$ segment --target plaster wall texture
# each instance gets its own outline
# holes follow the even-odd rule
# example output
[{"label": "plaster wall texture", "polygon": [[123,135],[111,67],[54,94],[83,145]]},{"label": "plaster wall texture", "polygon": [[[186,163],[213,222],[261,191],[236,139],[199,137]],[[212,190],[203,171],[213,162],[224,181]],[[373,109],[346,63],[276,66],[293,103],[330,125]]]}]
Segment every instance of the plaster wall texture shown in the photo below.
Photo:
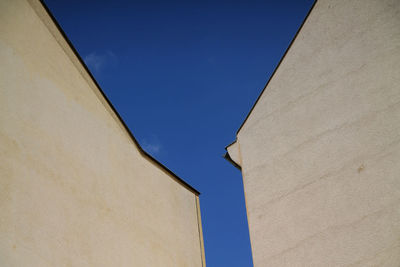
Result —
[{"label": "plaster wall texture", "polygon": [[0,0],[0,266],[194,266],[205,266],[203,249],[198,195],[184,186],[140,151],[71,49],[39,1],[11,0]]},{"label": "plaster wall texture", "polygon": [[256,267],[267,266],[400,266],[400,0],[339,0],[335,1],[319,0],[316,4],[252,111],[237,135],[237,141],[227,149],[231,157],[242,169],[254,264]]}]

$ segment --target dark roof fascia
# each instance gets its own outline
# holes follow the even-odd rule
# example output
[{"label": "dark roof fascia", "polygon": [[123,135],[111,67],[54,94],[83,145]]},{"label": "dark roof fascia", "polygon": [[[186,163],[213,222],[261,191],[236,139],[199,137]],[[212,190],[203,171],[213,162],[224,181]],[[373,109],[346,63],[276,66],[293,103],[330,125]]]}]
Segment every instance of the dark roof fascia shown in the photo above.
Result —
[{"label": "dark roof fascia", "polygon": [[148,153],[143,149],[126,124],[122,118],[113,105],[107,97],[94,77],[83,60],[80,56],[75,48],[59,24],[56,19],[52,14],[47,6],[43,0],[40,0],[40,2],[55,25],[73,52],[88,74],[110,107],[120,121],[132,140],[138,148],[141,153],[152,161],[162,169],[172,176],[174,178],[183,186],[194,193],[195,195],[199,196],[200,192],[198,191],[178,176]]},{"label": "dark roof fascia", "polygon": [[240,170],[241,170],[241,166],[240,166],[234,161],[232,159],[229,154],[228,150],[228,146],[229,147],[237,142],[237,140],[234,141],[225,147],[225,150],[226,152],[223,156],[223,158],[227,160],[229,162],[235,167]]},{"label": "dark roof fascia", "polygon": [[235,167],[239,170],[241,171],[242,170],[241,166],[240,166],[235,162],[233,161],[228,152],[226,152],[223,156],[224,160],[225,159]]},{"label": "dark roof fascia", "polygon": [[277,70],[281,64],[291,47],[296,39],[298,35],[312,11],[318,1],[319,0],[315,0],[313,4],[307,14],[298,30],[295,35],[291,41],[284,54],[281,58],[279,62],[273,72],[263,89],[252,106],[249,112],[237,131],[236,134],[237,135],[244,125],[255,107],[270,82],[274,76]]}]

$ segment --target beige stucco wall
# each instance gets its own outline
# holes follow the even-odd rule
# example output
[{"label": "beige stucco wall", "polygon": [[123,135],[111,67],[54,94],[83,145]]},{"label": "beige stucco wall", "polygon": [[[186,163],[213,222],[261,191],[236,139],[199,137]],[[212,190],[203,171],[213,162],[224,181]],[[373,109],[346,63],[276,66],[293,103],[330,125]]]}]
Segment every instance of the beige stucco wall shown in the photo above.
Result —
[{"label": "beige stucco wall", "polygon": [[245,123],[237,135],[237,143],[227,149],[234,159],[239,159],[242,169],[254,263],[256,267],[277,266],[400,266],[400,0],[319,0],[304,25],[296,39]]},{"label": "beige stucco wall", "polygon": [[0,266],[174,266],[205,266],[203,251],[198,196],[142,153],[118,119],[38,1],[12,0],[0,0]]}]

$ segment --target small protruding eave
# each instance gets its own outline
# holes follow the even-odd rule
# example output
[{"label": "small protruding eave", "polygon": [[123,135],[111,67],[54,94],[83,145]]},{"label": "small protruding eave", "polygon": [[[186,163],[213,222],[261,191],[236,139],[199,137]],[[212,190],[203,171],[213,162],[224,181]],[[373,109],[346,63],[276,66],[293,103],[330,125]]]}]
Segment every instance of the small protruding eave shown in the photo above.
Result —
[{"label": "small protruding eave", "polygon": [[226,152],[224,156],[224,158],[228,161],[235,167],[240,170],[241,170],[241,165],[238,145],[237,141],[235,141],[229,145],[225,147]]}]

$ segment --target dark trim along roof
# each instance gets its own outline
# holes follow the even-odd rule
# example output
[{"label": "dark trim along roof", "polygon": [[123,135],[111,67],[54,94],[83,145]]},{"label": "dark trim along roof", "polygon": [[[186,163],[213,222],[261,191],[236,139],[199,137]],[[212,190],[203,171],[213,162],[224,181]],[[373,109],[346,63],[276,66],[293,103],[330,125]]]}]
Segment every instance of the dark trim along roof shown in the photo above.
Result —
[{"label": "dark trim along roof", "polygon": [[309,11],[303,21],[301,25],[293,38],[290,43],[284,54],[277,65],[269,79],[261,92],[244,120],[237,131],[236,134],[238,134],[241,129],[242,128],[249,117],[251,113],[255,107],[262,95],[266,89],[269,83],[272,79],[274,75],[284,59],[298,35],[304,25],[306,21],[316,4],[318,0],[315,0]]},{"label": "dark trim along roof", "polygon": [[158,166],[173,177],[176,181],[189,190],[198,196],[201,193],[195,189],[190,185],[153,157],[144,150],[143,149],[138,142],[121,117],[114,107],[101,88],[84,62],[71,42],[68,38],[63,30],[43,0],[39,0],[51,19],[58,29],[77,58],[91,78],[102,95],[106,101],[118,118],[129,135],[142,154],[149,159]]},{"label": "dark trim along roof", "polygon": [[235,162],[233,161],[228,152],[226,152],[223,157],[235,167],[241,171],[241,167]]}]

